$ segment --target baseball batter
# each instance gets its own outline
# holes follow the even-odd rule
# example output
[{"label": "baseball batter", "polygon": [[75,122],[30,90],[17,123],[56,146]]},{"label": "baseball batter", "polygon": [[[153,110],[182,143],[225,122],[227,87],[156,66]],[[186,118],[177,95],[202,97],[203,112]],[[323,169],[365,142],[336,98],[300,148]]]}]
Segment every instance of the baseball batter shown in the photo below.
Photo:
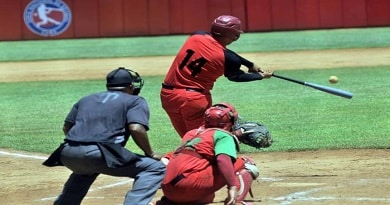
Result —
[{"label": "baseball batter", "polygon": [[[139,75],[130,70],[123,68],[118,68],[107,74],[107,91],[97,93],[86,96],[75,103],[65,120],[63,131],[66,136],[65,141],[43,164],[47,166],[63,165],[70,169],[72,173],[65,184],[62,193],[55,201],[54,205],[73,205],[80,204],[94,181],[101,174],[122,177],[129,177],[134,179],[132,189],[127,192],[124,202],[125,205],[146,205],[151,201],[165,175],[165,165],[159,161],[161,157],[154,152],[149,143],[147,132],[149,128],[149,108],[144,98],[137,96],[143,86],[143,81]],[[137,154],[125,148],[130,135],[145,155]]]},{"label": "baseball batter", "polygon": [[[226,48],[226,46],[239,39],[241,32],[241,21],[236,17],[227,15],[223,15],[216,18],[212,24],[211,29],[211,33],[205,32],[196,32],[188,38],[176,56],[163,82],[160,95],[163,109],[165,110],[178,134],[182,137],[188,131],[199,127],[203,121],[203,112],[212,105],[212,98],[210,93],[216,80],[223,75],[231,81],[238,82],[245,82],[264,79],[272,76],[273,71],[269,70],[264,70],[250,61],[242,57],[233,51]],[[248,67],[248,73],[240,69],[242,65]]]},{"label": "baseball batter", "polygon": [[186,133],[182,139],[182,143],[174,153],[168,157],[167,172],[162,184],[162,188],[164,196],[156,205],[179,204],[207,204],[213,202],[215,196],[215,192],[227,185],[228,189],[225,204],[230,205],[243,202],[245,197],[249,191],[253,179],[258,178],[258,169],[249,158],[242,157],[238,157],[239,144],[232,132],[232,128],[238,119],[238,114],[233,106],[227,103],[222,103],[211,106],[204,114],[205,125],[197,129],[192,130]]}]

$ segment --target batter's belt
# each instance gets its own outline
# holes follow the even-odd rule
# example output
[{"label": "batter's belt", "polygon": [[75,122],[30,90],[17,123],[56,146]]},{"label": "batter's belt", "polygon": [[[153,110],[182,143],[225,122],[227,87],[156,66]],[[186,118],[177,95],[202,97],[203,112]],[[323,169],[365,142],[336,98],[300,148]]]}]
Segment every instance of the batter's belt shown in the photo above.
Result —
[{"label": "batter's belt", "polygon": [[192,92],[196,92],[203,93],[204,91],[204,89],[199,88],[183,87],[184,88],[176,87],[171,85],[167,85],[163,83],[162,86],[162,88],[170,90],[179,89],[185,89],[187,91]]}]

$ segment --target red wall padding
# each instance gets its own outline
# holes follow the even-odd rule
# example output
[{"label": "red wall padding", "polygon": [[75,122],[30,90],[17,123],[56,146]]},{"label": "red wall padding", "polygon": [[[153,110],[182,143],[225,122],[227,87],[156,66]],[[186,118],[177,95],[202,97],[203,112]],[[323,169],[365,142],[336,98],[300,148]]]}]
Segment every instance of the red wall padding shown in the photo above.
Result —
[{"label": "red wall padding", "polygon": [[170,25],[169,26],[169,31],[173,34],[178,34],[183,32],[184,28],[184,24],[183,17],[186,12],[183,10],[184,0],[170,0],[169,3],[169,21]]},{"label": "red wall padding", "polygon": [[342,0],[319,0],[319,6],[320,28],[339,28],[343,27],[343,13],[342,9],[343,3],[342,5]]},{"label": "red wall padding", "polygon": [[21,3],[19,1],[9,0],[7,1],[0,1],[0,26],[1,24],[0,33],[0,40],[17,40],[22,39],[22,28],[24,24],[23,16],[20,15],[23,13],[24,8],[21,7]]},{"label": "red wall padding", "polygon": [[72,24],[73,22],[74,33],[75,37],[98,37],[100,33],[99,32],[99,26],[98,21],[95,20],[99,18],[99,9],[98,11],[99,5],[99,1],[97,0],[84,0],[80,1],[74,1],[73,4],[73,17]]},{"label": "red wall padding", "polygon": [[367,25],[367,14],[365,10],[366,8],[366,0],[343,0],[343,26],[346,27],[363,27]]},{"label": "red wall padding", "polygon": [[159,0],[157,1],[149,1],[148,10],[149,19],[148,23],[148,30],[150,35],[154,35],[169,34],[170,32],[169,27],[170,29],[169,18],[169,7],[168,0]]},{"label": "red wall padding", "polygon": [[232,14],[232,8],[231,1],[223,0],[208,0],[207,5],[207,13],[208,19],[212,19],[218,16],[225,14]]},{"label": "red wall padding", "polygon": [[209,23],[208,10],[208,3],[207,5],[208,0],[181,0],[183,1],[182,12],[183,10],[183,15],[181,16],[182,20],[183,28],[182,32],[185,33],[190,33],[194,31],[195,30],[201,30],[208,29],[210,22]]},{"label": "red wall padding", "polygon": [[267,31],[272,30],[272,27],[271,0],[247,0],[247,6],[246,4],[247,13],[247,17],[246,21],[248,29],[246,30],[251,31]]},{"label": "red wall padding", "polygon": [[388,0],[368,0],[366,1],[367,21],[367,26],[389,26],[390,24],[390,1]]},{"label": "red wall padding", "polygon": [[124,35],[127,36],[148,35],[148,27],[149,29],[147,13],[144,11],[147,11],[148,7],[148,5],[147,1],[131,0],[126,0],[123,5],[124,15]]},{"label": "red wall padding", "polygon": [[295,4],[295,0],[272,0],[271,3],[271,10],[272,28],[275,30],[291,30],[296,28],[296,15]]},{"label": "red wall padding", "polygon": [[123,4],[123,0],[99,0],[99,8],[98,12],[99,12],[98,20],[100,27],[99,26],[99,31],[100,35],[105,36],[118,36],[123,35],[124,31]]},{"label": "red wall padding", "polygon": [[71,10],[72,16],[71,24],[63,33],[53,37],[43,37],[33,33],[28,29],[23,20],[24,10],[31,0],[0,0],[0,22],[2,26],[0,33],[0,40],[48,39],[73,38],[139,36],[154,35],[187,34],[199,30],[209,30],[213,19],[222,14],[234,15],[241,19],[243,30],[247,32],[285,30],[319,29],[385,26],[390,26],[390,0],[157,0],[63,0]]},{"label": "red wall padding", "polygon": [[301,29],[310,29],[319,28],[320,26],[320,18],[319,13],[320,9],[318,0],[297,0],[296,3],[295,7],[296,13],[296,28]]}]

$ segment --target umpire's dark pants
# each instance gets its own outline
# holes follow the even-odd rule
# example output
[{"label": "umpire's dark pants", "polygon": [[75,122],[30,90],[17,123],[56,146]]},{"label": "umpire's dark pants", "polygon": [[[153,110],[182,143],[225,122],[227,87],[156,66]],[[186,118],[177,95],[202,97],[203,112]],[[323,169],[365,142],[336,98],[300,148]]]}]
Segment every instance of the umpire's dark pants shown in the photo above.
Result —
[{"label": "umpire's dark pants", "polygon": [[89,188],[99,174],[103,174],[121,177],[129,177],[134,179],[132,189],[127,192],[124,202],[125,205],[145,205],[151,202],[165,175],[165,165],[161,162],[148,157],[143,157],[138,161],[119,168],[108,168],[97,145],[87,145],[69,146],[67,143],[61,153],[61,161],[66,167],[73,171],[64,186],[62,193],[54,203],[54,205],[79,205],[87,193]]}]

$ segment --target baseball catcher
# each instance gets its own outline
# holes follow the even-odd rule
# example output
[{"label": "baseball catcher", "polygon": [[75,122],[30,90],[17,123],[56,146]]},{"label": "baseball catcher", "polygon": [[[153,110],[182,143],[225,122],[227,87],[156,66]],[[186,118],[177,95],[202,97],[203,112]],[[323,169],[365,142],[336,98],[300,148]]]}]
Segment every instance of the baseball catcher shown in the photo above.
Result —
[{"label": "baseball catcher", "polygon": [[259,123],[253,122],[246,122],[242,123],[236,123],[233,129],[235,135],[241,143],[245,144],[249,146],[254,147],[258,149],[262,148],[266,148],[271,146],[273,141],[271,136],[266,126],[263,125]]},{"label": "baseball catcher", "polygon": [[226,205],[249,204],[244,200],[249,193],[252,197],[251,190],[252,181],[259,177],[259,169],[251,158],[238,155],[239,145],[238,141],[232,132],[233,125],[237,123],[238,118],[238,114],[235,108],[231,105],[227,103],[218,103],[206,110],[204,114],[204,125],[188,132],[183,137],[181,143],[175,151],[169,155],[165,155],[167,167],[166,175],[161,186],[164,196],[155,204],[160,205],[169,205],[208,204],[213,202],[215,197],[215,192],[224,187],[227,187],[226,199],[224,203]]}]

